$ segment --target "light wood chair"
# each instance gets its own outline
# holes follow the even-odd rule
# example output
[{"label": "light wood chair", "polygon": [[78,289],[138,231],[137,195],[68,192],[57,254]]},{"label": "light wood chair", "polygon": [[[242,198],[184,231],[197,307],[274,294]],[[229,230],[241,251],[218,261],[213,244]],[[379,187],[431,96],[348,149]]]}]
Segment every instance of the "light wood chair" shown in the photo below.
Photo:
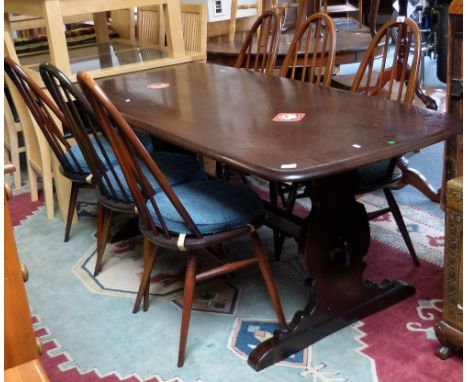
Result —
[{"label": "light wood chair", "polygon": [[228,36],[229,42],[234,41],[234,37],[236,32],[236,26],[237,14],[238,10],[256,9],[256,15],[258,16],[262,14],[262,0],[258,0],[254,2],[248,3],[239,4],[237,0],[231,0],[231,16],[229,26]]},{"label": "light wood chair", "polygon": [[9,89],[5,87],[4,106],[4,120],[5,124],[4,129],[4,145],[6,152],[5,158],[8,157],[17,170],[13,173],[15,190],[22,187],[20,165],[20,154],[25,152],[26,150],[24,143],[20,145],[19,137],[23,132],[22,126],[14,106],[13,101],[8,93],[9,93]]},{"label": "light wood chair", "polygon": [[12,95],[21,123],[25,145],[27,162],[28,185],[30,190],[31,200],[38,201],[38,185],[39,177],[42,181],[42,186],[44,195],[46,214],[48,219],[54,219],[54,204],[53,181],[52,156],[50,148],[41,130],[32,116],[13,82],[6,75],[5,80]]},{"label": "light wood chair", "polygon": [[200,52],[206,56],[207,48],[207,8],[205,4],[181,4],[181,10],[183,34],[184,42],[186,51]]},{"label": "light wood chair", "polygon": [[[206,56],[207,46],[207,9],[205,4],[181,4],[181,12],[183,35],[184,43],[186,51],[198,52]],[[139,42],[154,44],[165,47],[165,20],[162,6],[150,6],[148,7],[139,7],[138,12],[137,33]]]},{"label": "light wood chair", "polygon": [[161,46],[165,46],[165,28],[164,26],[165,22],[164,18],[163,7],[159,5],[154,6],[139,7],[137,13],[137,38],[140,43],[149,43]]},{"label": "light wood chair", "polygon": [[[183,366],[190,318],[196,282],[220,276],[248,266],[258,264],[264,280],[280,325],[285,326],[284,316],[266,256],[256,231],[263,224],[264,214],[262,202],[255,193],[245,187],[218,180],[209,180],[190,182],[172,188],[159,167],[140,143],[132,130],[120,113],[89,75],[79,71],[78,80],[97,115],[103,130],[112,146],[121,166],[137,207],[141,231],[144,237],[144,271],[133,311],[138,312],[142,300],[146,311],[149,303],[149,289],[151,273],[159,248],[168,248],[187,258],[187,267],[185,279],[182,316],[179,340],[178,367]],[[250,235],[255,254],[254,258],[233,261],[202,272],[197,273],[197,254],[203,250],[242,235]],[[157,194],[149,182],[154,179],[162,188]],[[145,174],[143,169],[146,165],[149,172]]]},{"label": "light wood chair", "polygon": [[123,39],[132,40],[130,41],[136,40],[136,26],[135,19],[134,8],[127,8],[129,9],[113,10],[110,12],[111,16],[110,17],[112,30],[119,34],[119,38]]}]

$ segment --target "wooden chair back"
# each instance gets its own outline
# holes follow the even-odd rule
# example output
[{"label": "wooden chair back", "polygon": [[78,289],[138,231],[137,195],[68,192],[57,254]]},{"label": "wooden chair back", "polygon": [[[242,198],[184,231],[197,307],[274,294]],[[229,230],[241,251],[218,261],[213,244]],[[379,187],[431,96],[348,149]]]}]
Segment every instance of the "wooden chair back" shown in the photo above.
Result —
[{"label": "wooden chair back", "polygon": [[[199,238],[203,236],[171,187],[167,179],[121,114],[96,83],[88,74],[80,71],[77,76],[80,85],[97,116],[102,129],[113,149],[131,192],[138,211],[141,227],[155,236],[162,234],[167,240],[172,237],[158,207],[157,200],[159,194],[164,193],[193,235]],[[154,179],[161,188],[161,192],[156,195],[147,177],[142,173],[141,162],[146,166]],[[160,227],[156,226],[147,206],[147,201],[151,205],[159,221]]]},{"label": "wooden chair back", "polygon": [[[182,28],[185,50],[191,52],[198,52],[206,55],[207,47],[207,6],[204,4],[180,4],[181,14]],[[165,46],[165,21],[163,8],[162,4],[154,6],[138,7],[138,42],[145,43],[157,44],[161,46]]]},{"label": "wooden chair back", "polygon": [[[389,99],[410,105],[413,101],[417,84],[420,63],[421,37],[418,27],[410,18],[399,17],[389,21],[380,29],[371,42],[362,60],[351,87],[351,91],[371,96],[384,96]],[[397,40],[392,44],[391,29],[396,27],[397,33]],[[377,46],[383,54],[377,56]],[[412,52],[412,60],[409,59]]]},{"label": "wooden chair back", "polygon": [[95,114],[90,105],[79,88],[73,84],[65,74],[52,64],[48,63],[42,63],[39,68],[40,74],[49,92],[59,108],[63,113],[67,124],[91,171],[93,183],[97,184],[102,194],[124,203],[133,203],[128,192],[121,182],[115,171],[114,166],[105,147],[104,138],[99,127],[99,123]]},{"label": "wooden chair back", "polygon": [[335,27],[332,19],[326,13],[315,13],[308,18],[297,31],[280,70],[280,76],[316,84],[321,84],[328,87],[330,84],[335,57],[336,36]]},{"label": "wooden chair back", "polygon": [[261,14],[257,19],[248,33],[244,41],[235,65],[236,68],[244,68],[268,74],[272,74],[275,67],[279,41],[279,29],[280,25],[278,15],[273,11],[269,10]]},{"label": "wooden chair back", "polygon": [[180,4],[181,10],[182,24],[184,43],[186,51],[199,52],[206,55],[207,49],[207,27],[208,23],[207,18],[207,8],[206,4]]},{"label": "wooden chair back", "polygon": [[61,130],[57,125],[54,119],[55,117],[63,126],[68,128],[64,115],[31,77],[23,70],[21,66],[8,57],[4,57],[4,69],[7,74],[17,89],[35,120],[50,147],[54,153],[61,165],[66,171],[75,172],[74,169],[80,169],[79,163],[73,153],[67,158],[66,153],[71,147],[65,138]]}]

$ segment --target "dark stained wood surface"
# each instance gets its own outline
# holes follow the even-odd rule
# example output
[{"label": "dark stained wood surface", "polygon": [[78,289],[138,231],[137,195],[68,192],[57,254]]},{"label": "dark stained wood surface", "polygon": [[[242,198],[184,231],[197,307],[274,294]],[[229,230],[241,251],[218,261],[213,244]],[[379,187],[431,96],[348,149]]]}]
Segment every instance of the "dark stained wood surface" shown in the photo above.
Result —
[{"label": "dark stained wood surface", "polygon": [[[348,64],[360,61],[368,46],[372,38],[369,32],[363,31],[364,32],[348,31],[344,30],[337,33],[336,57],[335,62],[336,65]],[[227,36],[220,36],[209,38],[207,46],[207,58],[209,62],[222,64],[230,66],[234,66],[238,54],[242,45],[242,42],[246,36],[246,32],[237,32],[233,42],[228,42]],[[293,32],[290,33],[280,34],[279,48],[277,62],[277,66],[280,66],[291,44],[293,37]]]},{"label": "dark stained wood surface", "polygon": [[[364,26],[360,28],[358,23],[354,20],[338,19],[335,22],[336,32],[336,55],[335,64],[339,65],[352,63],[360,61],[372,39],[372,37],[368,27]],[[234,41],[228,42],[228,35],[217,36],[209,38],[207,44],[207,58],[209,62],[233,66],[240,51],[242,44],[246,37],[248,32],[236,32]],[[277,67],[280,67],[294,37],[294,30],[280,34],[278,55],[277,62]]]},{"label": "dark stained wood surface", "polygon": [[[310,302],[295,314],[287,327],[274,332],[273,337],[259,345],[249,356],[248,363],[257,371],[269,366],[359,319],[400,301],[414,293],[414,288],[399,281],[385,281],[379,284],[363,280],[364,260],[370,241],[369,226],[364,206],[355,200],[356,186],[355,166],[394,157],[444,139],[461,130],[462,119],[381,99],[353,94],[296,81],[211,64],[190,64],[99,80],[99,84],[133,125],[170,142],[271,180],[305,180],[313,196],[312,210],[306,218],[295,222],[301,262],[314,283],[311,288]],[[278,112],[302,112],[307,115],[299,122],[272,122]],[[168,87],[161,89],[148,89],[148,84],[167,83]],[[281,164],[296,164],[296,168],[282,169]]]},{"label": "dark stained wood surface", "polygon": [[[375,97],[367,97],[299,82],[211,64],[186,64],[166,68],[134,73],[98,80],[99,84],[125,116],[129,122],[151,134],[190,150],[198,152],[237,168],[269,179],[283,181],[294,180],[298,181],[338,173],[361,165],[404,154],[448,138],[462,129],[462,120],[456,117],[396,103]],[[299,122],[272,122],[275,115],[281,112],[301,112],[307,115]],[[166,82],[170,86],[162,89],[147,89],[148,84]],[[296,164],[296,168],[285,169],[280,167],[285,164]]]}]

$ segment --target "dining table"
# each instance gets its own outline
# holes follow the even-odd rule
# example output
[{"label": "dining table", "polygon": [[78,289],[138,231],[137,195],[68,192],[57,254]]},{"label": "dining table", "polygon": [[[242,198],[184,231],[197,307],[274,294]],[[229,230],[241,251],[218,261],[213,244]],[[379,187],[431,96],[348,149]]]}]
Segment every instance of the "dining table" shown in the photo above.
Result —
[{"label": "dining table", "polygon": [[288,216],[272,208],[268,210],[269,224],[281,227],[297,239],[299,260],[312,281],[308,303],[298,309],[285,328],[276,330],[272,337],[258,345],[250,354],[247,363],[257,371],[274,364],[336,331],[356,321],[398,302],[415,293],[415,289],[401,280],[383,280],[378,283],[363,279],[365,258],[370,242],[369,222],[365,207],[356,199],[357,167],[400,156],[444,140],[449,140],[462,131],[462,120],[457,117],[390,101],[379,97],[369,97],[292,80],[214,64],[195,63],[119,75],[98,80],[99,85],[133,127],[187,150],[203,155],[246,174],[252,174],[269,181],[300,182],[311,188],[312,209],[305,218]]}]

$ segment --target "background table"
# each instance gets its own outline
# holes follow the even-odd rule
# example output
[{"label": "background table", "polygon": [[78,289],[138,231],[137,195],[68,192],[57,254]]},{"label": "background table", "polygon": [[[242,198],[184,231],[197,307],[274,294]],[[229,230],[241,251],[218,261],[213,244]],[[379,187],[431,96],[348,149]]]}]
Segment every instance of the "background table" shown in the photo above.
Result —
[{"label": "background table", "polygon": [[[359,62],[370,44],[372,37],[367,26],[361,29],[342,27],[336,35],[336,52],[335,65],[341,65]],[[247,32],[236,32],[234,41],[229,42],[227,34],[208,38],[207,49],[207,58],[209,62],[231,66],[234,66],[236,60]],[[294,36],[294,29],[288,32],[280,34],[277,61],[277,67],[280,67],[286,55]]]}]

